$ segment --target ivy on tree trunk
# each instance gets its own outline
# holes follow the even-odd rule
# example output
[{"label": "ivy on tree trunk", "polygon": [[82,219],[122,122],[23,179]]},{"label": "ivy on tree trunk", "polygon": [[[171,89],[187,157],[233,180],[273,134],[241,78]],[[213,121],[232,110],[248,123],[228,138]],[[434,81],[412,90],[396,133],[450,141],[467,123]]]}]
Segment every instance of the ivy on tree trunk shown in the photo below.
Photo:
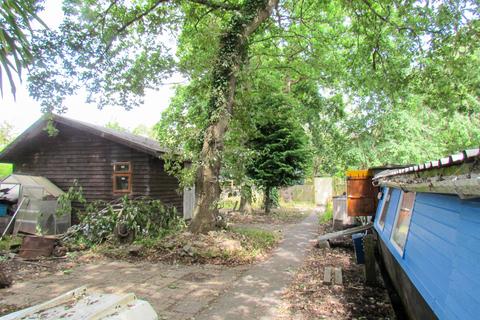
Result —
[{"label": "ivy on tree trunk", "polygon": [[218,213],[217,202],[221,192],[218,179],[220,175],[221,161],[221,153],[223,149],[224,138],[233,109],[235,91],[237,79],[237,74],[247,57],[248,39],[257,28],[270,16],[273,9],[278,4],[278,0],[247,0],[241,9],[240,13],[232,17],[229,28],[220,38],[220,46],[213,69],[212,89],[209,114],[210,123],[205,132],[201,153],[202,162],[198,169],[196,179],[196,191],[197,203],[194,213],[194,217],[190,227],[191,231],[197,233],[205,233],[215,228],[215,219]]}]

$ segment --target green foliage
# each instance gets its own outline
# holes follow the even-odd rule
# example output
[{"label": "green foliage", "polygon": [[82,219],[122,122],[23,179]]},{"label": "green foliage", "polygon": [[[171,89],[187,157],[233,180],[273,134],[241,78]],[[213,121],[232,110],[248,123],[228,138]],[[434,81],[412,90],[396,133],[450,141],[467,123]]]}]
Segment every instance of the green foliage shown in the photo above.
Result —
[{"label": "green foliage", "polygon": [[264,251],[269,249],[273,247],[277,244],[281,237],[277,233],[270,231],[254,228],[241,227],[243,228],[232,228],[232,231],[242,235],[248,239],[248,244],[252,250],[259,251]]},{"label": "green foliage", "polygon": [[30,22],[36,21],[42,24],[46,27],[42,21],[36,14],[41,8],[41,1],[33,0],[6,0],[0,2],[0,73],[0,92],[3,96],[3,74],[7,77],[13,95],[15,98],[16,88],[13,73],[16,73],[21,81],[23,69],[27,67],[33,60],[30,37],[34,33]]},{"label": "green foliage", "polygon": [[0,240],[0,251],[9,251],[12,245],[13,246],[20,245],[22,241],[22,237],[7,235]]},{"label": "green foliage", "polygon": [[7,146],[14,138],[13,130],[13,126],[7,122],[4,121],[4,122],[0,124],[0,150],[1,150]]},{"label": "green foliage", "polygon": [[61,194],[57,199],[57,204],[56,215],[61,216],[65,214],[69,214],[73,213],[72,210],[72,203],[77,203],[81,205],[86,204],[86,200],[83,194],[83,188],[79,185],[77,180],[74,180],[73,184],[66,193]]},{"label": "green foliage", "polygon": [[111,121],[107,123],[106,122],[105,127],[116,131],[123,132],[127,132],[128,130],[120,125],[117,121]]},{"label": "green foliage", "polygon": [[[267,96],[261,103],[262,109],[266,111],[264,119],[258,119],[255,133],[247,143],[247,147],[252,151],[251,159],[247,165],[246,170],[247,175],[255,182],[255,184],[263,189],[265,193],[265,208],[267,212],[272,204],[272,200],[275,198],[278,205],[278,193],[274,188],[289,186],[298,183],[304,178],[309,159],[309,152],[307,148],[306,136],[303,129],[292,118],[288,116],[288,105],[284,99],[278,96]],[[277,113],[276,117],[273,113]]]},{"label": "green foliage", "polygon": [[122,127],[118,121],[111,121],[107,123],[106,122],[105,127],[119,132],[126,132],[131,133],[135,135],[143,136],[149,138],[155,138],[155,136],[152,128],[150,128],[143,124],[139,125],[132,130],[130,130],[124,127]]},{"label": "green foliage", "polygon": [[[480,81],[479,47],[480,13],[478,0],[444,1],[346,1],[288,0],[280,2],[274,16],[248,37],[241,36],[246,25],[254,20],[258,8],[265,5],[264,0],[232,1],[173,1],[86,1],[68,0],[64,2],[65,20],[58,31],[45,31],[42,36],[33,38],[36,61],[29,76],[31,96],[41,101],[43,109],[64,111],[64,98],[85,87],[89,94],[88,100],[101,106],[116,105],[129,109],[141,103],[146,89],[157,89],[174,70],[180,72],[190,83],[177,88],[176,95],[155,130],[159,140],[173,151],[182,150],[193,165],[186,168],[179,166],[177,157],[166,156],[167,168],[183,178],[183,185],[192,185],[195,169],[209,161],[223,161],[222,172],[216,179],[233,179],[239,187],[252,183],[245,175],[251,159],[257,156],[247,146],[247,142],[258,134],[260,122],[282,113],[306,132],[313,157],[311,168],[303,168],[304,174],[319,175],[342,175],[346,169],[393,163],[412,163],[435,158],[456,150],[479,145]],[[205,128],[219,119],[219,115],[225,115],[228,128],[225,140],[221,136],[210,159],[199,159],[201,146],[209,143]],[[290,107],[289,113],[283,110],[269,111],[261,103],[266,95],[278,96],[280,92]],[[229,92],[228,80],[235,75],[236,91]],[[165,44],[173,42],[168,33],[176,40],[178,50],[170,50]],[[226,110],[226,100],[234,97],[234,104]]]},{"label": "green foliage", "polygon": [[323,214],[319,216],[319,222],[320,224],[331,223],[333,219],[333,202],[328,200],[327,205]]},{"label": "green foliage", "polygon": [[[0,151],[1,151],[14,139],[13,130],[13,126],[7,122],[3,122],[0,126]],[[5,177],[9,175],[13,172],[13,165],[11,164],[4,164],[0,163],[0,178]]]},{"label": "green foliage", "polygon": [[90,243],[97,244],[113,238],[115,228],[120,225],[125,226],[130,232],[134,232],[137,238],[158,238],[167,234],[166,230],[179,230],[185,227],[183,219],[178,214],[175,208],[166,206],[161,201],[146,198],[130,199],[126,196],[116,203],[94,202],[87,207],[81,217],[80,227],[81,233],[79,237],[84,238]]},{"label": "green foliage", "polygon": [[141,124],[142,125],[139,125],[132,130],[132,134],[133,134],[150,138],[155,138],[155,135],[152,127],[149,127],[145,125]]}]

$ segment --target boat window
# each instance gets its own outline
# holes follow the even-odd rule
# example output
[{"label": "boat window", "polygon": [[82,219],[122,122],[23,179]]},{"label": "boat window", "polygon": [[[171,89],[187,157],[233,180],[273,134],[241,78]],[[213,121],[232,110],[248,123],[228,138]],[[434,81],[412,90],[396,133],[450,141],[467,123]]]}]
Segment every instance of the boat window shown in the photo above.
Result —
[{"label": "boat window", "polygon": [[391,188],[387,188],[385,193],[384,194],[384,199],[380,215],[378,223],[382,230],[384,229],[385,223],[386,218],[388,209],[390,202],[392,191],[392,189]]},{"label": "boat window", "polygon": [[394,245],[399,251],[403,255],[405,245],[407,238],[408,233],[415,200],[416,192],[402,192],[395,220],[394,226],[391,237],[391,240]]},{"label": "boat window", "polygon": [[113,164],[113,193],[128,193],[132,191],[132,173],[131,166],[130,162],[117,162]]}]

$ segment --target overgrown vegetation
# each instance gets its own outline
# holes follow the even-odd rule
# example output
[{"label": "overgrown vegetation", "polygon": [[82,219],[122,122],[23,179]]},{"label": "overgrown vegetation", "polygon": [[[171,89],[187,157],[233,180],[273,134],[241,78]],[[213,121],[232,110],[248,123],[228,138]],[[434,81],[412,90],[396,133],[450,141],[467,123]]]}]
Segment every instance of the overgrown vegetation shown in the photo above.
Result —
[{"label": "overgrown vegetation", "polygon": [[80,211],[71,204],[86,205],[86,200],[83,194],[83,188],[79,185],[77,180],[74,180],[73,184],[68,191],[60,195],[57,199],[57,204],[56,215],[61,216],[65,214],[78,214]]},{"label": "overgrown vegetation", "polygon": [[182,230],[185,226],[185,222],[178,214],[175,207],[165,206],[161,201],[147,198],[143,198],[129,199],[126,195],[124,197],[113,202],[108,203],[101,201],[94,202],[88,205],[85,210],[80,216],[80,224],[72,227],[70,232],[72,240],[89,245],[99,244],[108,241],[113,242],[119,237],[127,237],[131,240],[136,238],[141,239],[155,239]]},{"label": "overgrown vegetation", "polygon": [[[312,176],[342,174],[348,167],[365,167],[390,163],[418,162],[435,158],[462,148],[477,147],[480,140],[479,67],[479,2],[472,0],[444,1],[343,1],[293,0],[201,1],[143,1],[132,5],[127,1],[85,1],[67,0],[63,2],[64,18],[58,30],[43,31],[32,37],[35,62],[29,72],[30,94],[39,101],[43,110],[64,112],[65,98],[85,88],[90,102],[96,102],[99,106],[116,105],[129,109],[141,103],[147,89],[157,89],[172,72],[180,72],[190,82],[178,88],[176,95],[158,126],[158,138],[173,150],[181,148],[192,163],[184,177],[195,178],[199,199],[194,220],[195,230],[205,232],[214,228],[220,191],[219,182],[226,171],[236,167],[234,177],[241,177],[242,162],[250,156],[243,143],[251,137],[252,124],[264,116],[264,109],[256,107],[259,97],[266,94],[281,95],[292,107],[291,117],[298,121],[308,136],[313,152],[313,163],[309,170]],[[175,41],[157,41],[171,34]],[[166,46],[170,42],[176,43],[175,51]],[[237,185],[243,186],[245,181],[238,181]]]},{"label": "overgrown vegetation", "polygon": [[10,250],[11,247],[14,246],[20,245],[22,240],[20,237],[16,236],[6,235],[0,241],[0,251],[6,251]]}]

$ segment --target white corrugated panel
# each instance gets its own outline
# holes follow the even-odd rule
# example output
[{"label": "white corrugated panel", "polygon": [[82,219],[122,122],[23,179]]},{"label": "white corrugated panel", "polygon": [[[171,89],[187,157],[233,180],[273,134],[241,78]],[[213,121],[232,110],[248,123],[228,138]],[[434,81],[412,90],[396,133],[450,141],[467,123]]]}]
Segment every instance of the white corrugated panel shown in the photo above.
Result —
[{"label": "white corrugated panel", "polygon": [[51,300],[7,315],[0,318],[0,320],[33,320],[48,319],[91,320],[98,319],[121,320],[132,320],[136,319],[149,320],[157,320],[158,316],[152,307],[148,302],[137,299],[134,294],[106,294],[88,291],[86,287],[80,287]]}]

